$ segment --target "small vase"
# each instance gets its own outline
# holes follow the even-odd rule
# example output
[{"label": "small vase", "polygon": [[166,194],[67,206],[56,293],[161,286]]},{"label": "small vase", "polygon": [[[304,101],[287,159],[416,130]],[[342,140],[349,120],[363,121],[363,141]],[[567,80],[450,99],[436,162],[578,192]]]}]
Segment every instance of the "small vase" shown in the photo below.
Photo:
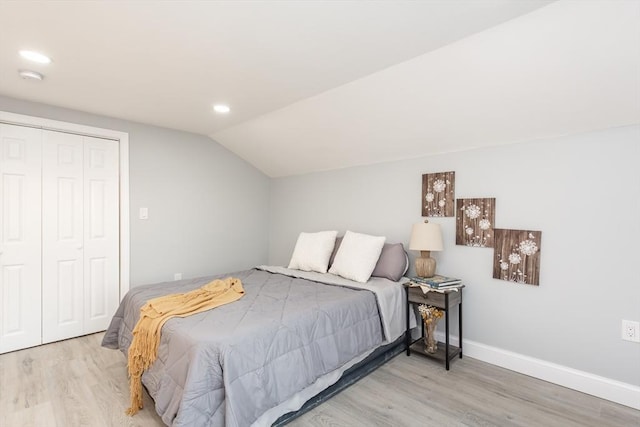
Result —
[{"label": "small vase", "polygon": [[425,321],[425,335],[424,339],[425,347],[426,352],[432,354],[436,353],[437,347],[438,342],[435,336],[436,325],[437,325],[439,319],[434,317],[428,322]]}]

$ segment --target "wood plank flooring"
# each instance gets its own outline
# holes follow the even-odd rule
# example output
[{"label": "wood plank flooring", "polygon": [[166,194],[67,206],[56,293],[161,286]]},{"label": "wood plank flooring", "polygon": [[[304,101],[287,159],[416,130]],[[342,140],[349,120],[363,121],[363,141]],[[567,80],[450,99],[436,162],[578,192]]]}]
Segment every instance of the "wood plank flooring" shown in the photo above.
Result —
[{"label": "wood plank flooring", "polygon": [[[640,426],[640,411],[616,404],[491,365],[467,357],[455,360],[449,373],[436,362],[416,355],[408,356],[401,354],[368,376],[318,407],[289,424],[294,427],[311,426],[390,426],[494,426],[631,427]],[[145,392],[144,409],[134,417],[123,415],[128,403],[128,388],[125,357],[121,352],[100,348],[101,333],[25,350],[0,355],[0,427],[92,427],[125,426],[155,427],[164,425],[154,409],[152,401]]]}]

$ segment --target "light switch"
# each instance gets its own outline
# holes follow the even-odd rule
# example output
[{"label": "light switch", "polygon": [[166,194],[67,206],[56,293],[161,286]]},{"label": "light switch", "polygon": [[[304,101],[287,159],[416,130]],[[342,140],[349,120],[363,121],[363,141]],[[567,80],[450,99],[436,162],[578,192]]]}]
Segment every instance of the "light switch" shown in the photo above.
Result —
[{"label": "light switch", "polygon": [[148,218],[148,208],[144,207],[139,209],[139,219],[142,220],[147,220]]}]

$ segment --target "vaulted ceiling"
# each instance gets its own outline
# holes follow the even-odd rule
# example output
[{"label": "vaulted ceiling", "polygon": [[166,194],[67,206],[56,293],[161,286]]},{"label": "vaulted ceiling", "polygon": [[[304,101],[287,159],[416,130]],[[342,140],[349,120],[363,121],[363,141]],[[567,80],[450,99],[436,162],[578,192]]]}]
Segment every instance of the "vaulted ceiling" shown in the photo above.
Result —
[{"label": "vaulted ceiling", "polygon": [[[0,94],[94,113],[208,135],[271,176],[282,176],[384,161],[640,122],[640,3],[633,1],[552,2],[541,0],[448,0],[440,1],[331,2],[327,1],[109,2],[0,2]],[[50,65],[31,65],[16,54],[20,49],[38,50],[54,58]],[[16,72],[29,67],[46,75],[42,82],[25,81]],[[211,109],[216,102],[230,105],[231,113],[217,116]]]}]

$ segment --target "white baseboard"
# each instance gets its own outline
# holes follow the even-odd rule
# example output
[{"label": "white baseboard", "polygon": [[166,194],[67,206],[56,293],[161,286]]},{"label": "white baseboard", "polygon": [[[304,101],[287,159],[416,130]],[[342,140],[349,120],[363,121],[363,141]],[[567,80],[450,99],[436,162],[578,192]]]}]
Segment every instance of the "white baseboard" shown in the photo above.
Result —
[{"label": "white baseboard", "polygon": [[[640,387],[542,360],[465,339],[463,349],[464,355],[546,381],[640,410]],[[451,345],[459,346],[458,336],[451,336],[450,341]],[[435,333],[439,341],[444,342],[444,333],[439,331]]]}]

